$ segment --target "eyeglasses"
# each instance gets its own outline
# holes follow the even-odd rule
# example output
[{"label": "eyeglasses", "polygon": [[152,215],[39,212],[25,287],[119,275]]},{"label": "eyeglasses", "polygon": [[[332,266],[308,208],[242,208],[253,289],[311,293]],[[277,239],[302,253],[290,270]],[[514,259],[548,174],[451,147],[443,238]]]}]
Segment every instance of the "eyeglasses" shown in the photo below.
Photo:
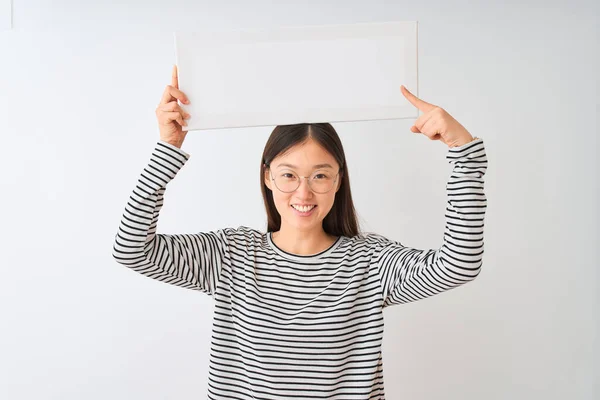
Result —
[{"label": "eyeglasses", "polygon": [[277,172],[277,176],[273,177],[273,172],[271,169],[271,180],[275,182],[275,186],[281,191],[285,193],[295,192],[299,188],[302,178],[308,179],[308,184],[312,191],[321,194],[326,193],[333,189],[339,175],[339,171],[334,175],[329,172],[316,171],[311,177],[301,177],[291,171],[285,171]]}]

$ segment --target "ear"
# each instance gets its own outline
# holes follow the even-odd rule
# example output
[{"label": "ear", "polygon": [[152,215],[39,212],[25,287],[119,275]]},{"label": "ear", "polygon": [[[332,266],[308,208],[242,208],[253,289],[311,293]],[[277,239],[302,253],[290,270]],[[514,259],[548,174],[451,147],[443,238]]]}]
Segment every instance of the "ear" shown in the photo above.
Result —
[{"label": "ear", "polygon": [[271,181],[269,168],[265,165],[267,164],[263,164],[264,170],[264,178],[265,184],[271,191],[272,189],[272,185],[271,187],[272,182]]},{"label": "ear", "polygon": [[338,192],[341,186],[342,182],[343,175],[341,171],[340,170],[340,174],[339,174],[336,186],[336,193]]}]

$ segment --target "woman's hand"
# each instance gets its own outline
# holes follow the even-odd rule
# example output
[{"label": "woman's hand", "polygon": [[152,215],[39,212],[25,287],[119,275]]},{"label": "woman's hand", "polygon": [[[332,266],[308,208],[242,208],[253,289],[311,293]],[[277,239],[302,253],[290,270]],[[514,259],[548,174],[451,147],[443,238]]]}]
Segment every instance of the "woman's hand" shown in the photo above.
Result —
[{"label": "woman's hand", "polygon": [[157,107],[156,112],[160,134],[160,139],[173,145],[180,148],[188,131],[183,131],[182,126],[187,125],[184,119],[189,119],[190,115],[182,109],[177,100],[179,100],[184,104],[189,104],[188,98],[178,87],[178,77],[177,66],[173,65],[172,80],[171,85],[167,85],[163,93],[162,99]]},{"label": "woman's hand", "polygon": [[415,122],[410,131],[416,133],[423,133],[432,140],[440,140],[450,147],[456,147],[461,146],[473,140],[472,135],[456,120],[442,108],[426,102],[415,96],[403,86],[401,86],[402,93],[407,99],[407,100],[424,113]]}]

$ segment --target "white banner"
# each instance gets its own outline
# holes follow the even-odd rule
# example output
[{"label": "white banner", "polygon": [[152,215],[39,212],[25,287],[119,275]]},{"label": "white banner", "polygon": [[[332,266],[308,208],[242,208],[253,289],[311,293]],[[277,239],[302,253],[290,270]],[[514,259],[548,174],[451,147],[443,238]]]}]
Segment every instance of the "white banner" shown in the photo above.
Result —
[{"label": "white banner", "polygon": [[418,111],[402,95],[399,85],[404,85],[418,97],[417,64],[417,22],[388,22],[338,25],[289,27],[259,30],[175,32],[175,50],[179,76],[179,88],[189,97],[190,103],[181,107],[192,115],[184,129],[193,130],[236,127],[269,126],[309,122],[332,122],[408,118],[418,118]]}]

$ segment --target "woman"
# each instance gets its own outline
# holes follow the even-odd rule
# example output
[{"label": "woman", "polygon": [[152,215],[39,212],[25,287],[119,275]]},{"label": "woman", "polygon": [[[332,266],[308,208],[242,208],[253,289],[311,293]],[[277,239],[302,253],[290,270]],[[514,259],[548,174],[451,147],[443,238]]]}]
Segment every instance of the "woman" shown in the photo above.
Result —
[{"label": "woman", "polygon": [[383,311],[385,307],[425,298],[473,280],[480,272],[483,253],[483,230],[486,201],[483,177],[488,166],[483,141],[472,137],[466,129],[442,109],[420,100],[402,86],[403,95],[423,112],[410,130],[449,145],[447,158],[454,166],[447,187],[446,230],[440,249],[423,250],[413,249],[374,233],[359,233],[351,195],[347,164],[340,139],[330,123],[276,126],[267,142],[261,162],[261,187],[268,219],[267,233],[243,226],[193,234],[156,234],[156,226],[166,186],[190,157],[181,147],[187,133],[181,129],[189,115],[176,102],[190,103],[178,87],[177,70],[174,66],[171,85],[166,88],[156,112],[161,136],[128,202],[114,242],[113,255],[118,262],[153,279],[204,292],[215,299],[209,370],[208,399],[308,399],[384,399],[383,366],[381,347],[384,328]]}]

